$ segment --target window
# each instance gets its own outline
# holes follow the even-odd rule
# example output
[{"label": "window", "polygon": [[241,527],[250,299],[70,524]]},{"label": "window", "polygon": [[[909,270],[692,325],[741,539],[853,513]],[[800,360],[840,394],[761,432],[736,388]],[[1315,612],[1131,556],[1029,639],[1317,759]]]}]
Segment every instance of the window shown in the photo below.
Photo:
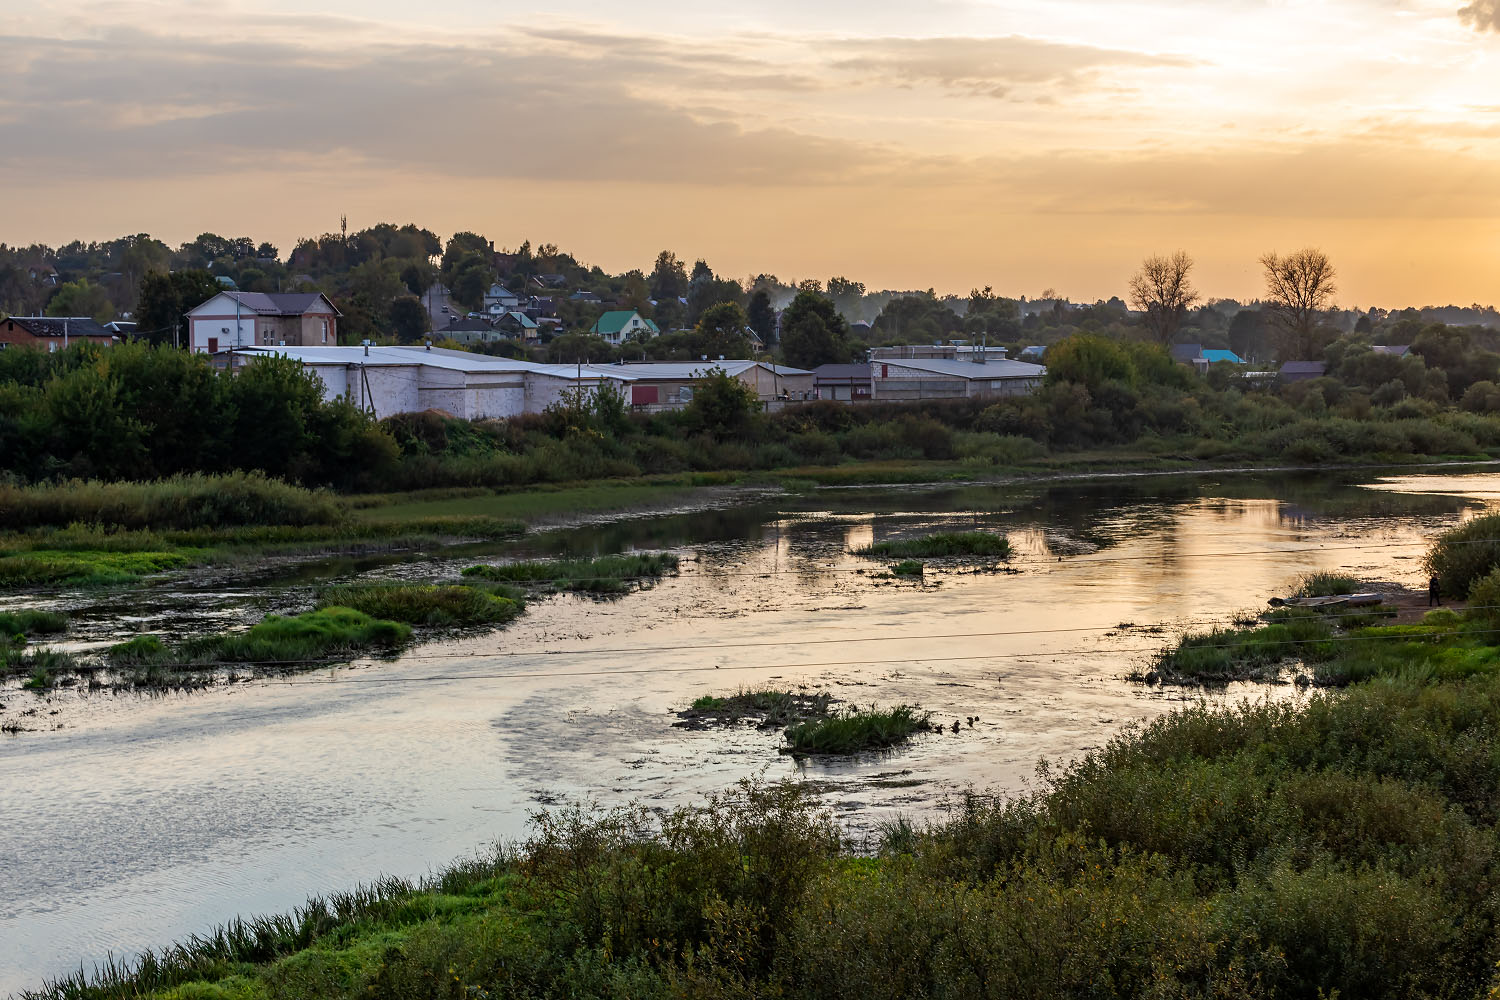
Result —
[{"label": "window", "polygon": [[322,343],[326,344],[328,341],[329,325],[327,319],[321,321],[321,327]]}]

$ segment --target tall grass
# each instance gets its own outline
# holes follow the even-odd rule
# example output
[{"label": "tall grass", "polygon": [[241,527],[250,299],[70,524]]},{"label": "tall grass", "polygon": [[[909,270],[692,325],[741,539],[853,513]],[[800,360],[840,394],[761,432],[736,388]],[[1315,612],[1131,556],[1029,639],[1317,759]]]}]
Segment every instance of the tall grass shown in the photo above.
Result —
[{"label": "tall grass", "polygon": [[403,623],[378,620],[352,608],[324,607],[295,616],[272,615],[244,632],[193,638],[179,644],[179,659],[191,662],[228,663],[240,662],[270,664],[325,660],[336,656],[359,653],[374,649],[393,650],[410,639],[411,627]]},{"label": "tall grass", "polygon": [[50,551],[29,552],[0,556],[0,587],[54,586],[108,586],[132,583],[146,576],[186,566],[191,561],[185,553],[168,551],[130,551],[122,552],[81,550],[60,552]]},{"label": "tall grass", "polygon": [[889,558],[902,559],[981,557],[1008,558],[1011,552],[1010,542],[1005,536],[979,531],[956,533],[940,533],[919,538],[878,542],[866,547],[855,550],[854,554],[863,557],[885,559]]},{"label": "tall grass", "polygon": [[57,634],[66,631],[68,624],[68,616],[55,612],[28,610],[0,611],[0,637],[19,635],[28,636],[46,634]]},{"label": "tall grass", "polygon": [[1330,572],[1314,572],[1301,578],[1296,593],[1300,597],[1321,597],[1351,595],[1358,592],[1362,582],[1357,578]]},{"label": "tall grass", "polygon": [[785,732],[789,752],[795,755],[847,755],[867,750],[888,749],[903,743],[912,735],[927,729],[931,715],[910,706],[902,705],[888,710],[872,708],[867,710],[855,709],[840,712],[823,719],[803,722],[788,728]]},{"label": "tall grass", "polygon": [[347,585],[326,589],[319,596],[319,607],[338,606],[351,608],[375,618],[426,626],[464,626],[501,623],[512,620],[523,612],[524,607],[515,597],[495,594],[485,589],[470,586],[381,583]]},{"label": "tall grass", "polygon": [[152,482],[103,482],[92,480],[30,486],[0,485],[0,524],[13,531],[44,527],[61,527],[76,523],[128,529],[185,529],[261,525],[333,525],[345,517],[344,505],[333,495],[296,486],[252,472],[236,472],[222,475],[188,474]]},{"label": "tall grass", "polygon": [[530,561],[469,567],[462,572],[464,576],[535,586],[545,586],[555,590],[605,594],[617,594],[629,591],[634,584],[647,583],[677,571],[679,558],[673,553],[637,553],[578,560]]}]

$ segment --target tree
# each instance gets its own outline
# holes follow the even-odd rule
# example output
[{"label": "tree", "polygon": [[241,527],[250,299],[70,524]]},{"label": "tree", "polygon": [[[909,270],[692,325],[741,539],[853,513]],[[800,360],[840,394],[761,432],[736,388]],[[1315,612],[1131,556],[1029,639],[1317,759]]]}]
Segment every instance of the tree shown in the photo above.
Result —
[{"label": "tree", "polygon": [[399,343],[415,343],[429,330],[430,318],[428,311],[416,296],[400,296],[391,303],[390,312],[392,328]]},{"label": "tree", "polygon": [[776,314],[769,293],[762,287],[751,296],[747,312],[747,323],[764,344],[770,345],[775,339]]},{"label": "tree", "polygon": [[155,272],[145,275],[141,281],[136,314],[137,336],[156,344],[169,344],[185,347],[190,343],[186,313],[217,295],[222,289],[206,269],[176,271],[170,274]]},{"label": "tree", "polygon": [[450,239],[444,251],[441,262],[441,279],[451,287],[454,275],[461,265],[470,258],[478,256],[488,261],[492,257],[489,241],[481,235],[470,232],[458,232]]},{"label": "tree", "polygon": [[1169,256],[1150,256],[1143,261],[1139,271],[1130,279],[1129,288],[1132,305],[1144,314],[1144,322],[1156,342],[1166,346],[1172,345],[1186,311],[1199,300],[1199,295],[1190,282],[1190,274],[1195,262],[1184,252],[1180,250]]},{"label": "tree", "polygon": [[432,284],[435,277],[435,271],[432,265],[425,259],[412,259],[400,271],[400,279],[414,297],[423,295]]},{"label": "tree", "polygon": [[812,290],[802,290],[783,313],[782,332],[782,348],[784,358],[789,365],[808,369],[829,363],[847,363],[850,359],[847,325],[831,300]]},{"label": "tree", "polygon": [[746,334],[748,322],[745,312],[736,302],[725,301],[710,307],[703,312],[695,329],[695,346],[700,356],[705,354],[712,358],[745,358],[749,356],[751,344]]},{"label": "tree", "polygon": [[685,266],[672,251],[663,250],[657,256],[653,270],[649,278],[649,286],[652,299],[659,301],[667,299],[679,299],[685,295],[689,284],[688,274]]},{"label": "tree", "polygon": [[1305,248],[1284,256],[1271,251],[1260,258],[1267,288],[1269,323],[1276,335],[1279,357],[1283,360],[1313,359],[1332,338],[1322,331],[1320,320],[1337,288],[1334,282],[1336,271],[1325,253],[1315,248]]},{"label": "tree", "polygon": [[45,314],[56,317],[91,317],[103,323],[113,319],[115,310],[105,289],[101,286],[92,284],[84,277],[75,281],[61,284],[48,302]]},{"label": "tree", "polygon": [[910,343],[933,342],[943,339],[964,328],[962,319],[944,304],[930,290],[924,293],[898,295],[888,301],[873,325],[886,342]]},{"label": "tree", "polygon": [[479,310],[483,304],[484,296],[496,277],[486,257],[476,254],[472,254],[461,262],[453,273],[449,283],[451,297],[470,311]]},{"label": "tree", "polygon": [[1253,358],[1267,351],[1266,325],[1264,312],[1259,309],[1240,309],[1229,323],[1228,334],[1230,349],[1243,358]]},{"label": "tree", "polygon": [[686,410],[686,415],[692,423],[721,440],[742,435],[755,415],[761,411],[760,400],[755,390],[737,377],[731,376],[721,369],[713,369],[694,386],[692,398]]}]

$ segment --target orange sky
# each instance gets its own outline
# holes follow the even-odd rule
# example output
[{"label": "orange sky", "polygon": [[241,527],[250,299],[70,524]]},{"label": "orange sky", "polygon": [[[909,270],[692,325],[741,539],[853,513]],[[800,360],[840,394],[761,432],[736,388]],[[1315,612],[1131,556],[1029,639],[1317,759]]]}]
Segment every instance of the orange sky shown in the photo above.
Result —
[{"label": "orange sky", "polygon": [[995,286],[1001,293],[1036,295],[1048,286],[1081,301],[1120,293],[1142,255],[1184,248],[1199,260],[1198,285],[1208,296],[1255,296],[1260,253],[1317,244],[1334,256],[1345,306],[1500,302],[1500,9],[1493,0],[1299,0],[1285,3],[1038,0],[937,0],[929,5],[771,0],[706,4],[556,0],[543,9],[490,0],[324,1],[315,14],[289,0],[109,0],[95,4],[0,1],[9,63],[0,96],[0,189],[6,192],[0,239],[11,244],[149,232],[174,244],[206,230],[292,245],[298,236],[383,221],[414,221],[445,234],[471,227],[506,245],[550,241],[610,270],[646,265],[664,246],[735,276],[768,270],[785,278],[849,276],[876,288]]}]

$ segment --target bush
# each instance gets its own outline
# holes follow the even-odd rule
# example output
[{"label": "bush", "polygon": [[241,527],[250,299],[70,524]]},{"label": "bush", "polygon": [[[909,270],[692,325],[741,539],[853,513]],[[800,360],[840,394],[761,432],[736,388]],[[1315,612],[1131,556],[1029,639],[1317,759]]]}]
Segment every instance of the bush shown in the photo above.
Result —
[{"label": "bush", "polygon": [[1438,578],[1443,592],[1452,595],[1468,594],[1475,583],[1490,574],[1500,566],[1500,513],[1475,518],[1439,537],[1426,556],[1423,564],[1426,572]]}]

